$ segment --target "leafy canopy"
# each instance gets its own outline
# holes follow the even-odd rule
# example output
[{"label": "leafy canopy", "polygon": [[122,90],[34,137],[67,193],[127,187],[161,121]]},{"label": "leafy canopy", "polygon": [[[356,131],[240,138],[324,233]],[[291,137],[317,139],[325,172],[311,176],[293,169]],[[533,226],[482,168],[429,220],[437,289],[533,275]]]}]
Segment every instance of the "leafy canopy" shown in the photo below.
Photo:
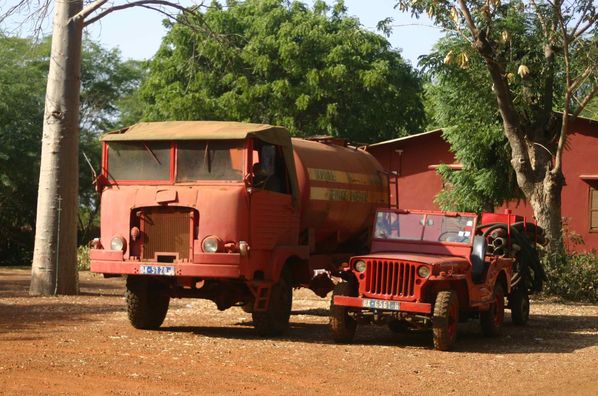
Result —
[{"label": "leafy canopy", "polygon": [[396,137],[420,130],[424,120],[420,79],[417,74],[390,45],[384,37],[363,29],[356,18],[347,16],[343,1],[338,1],[331,9],[322,1],[316,1],[312,9],[297,1],[269,0],[249,0],[244,2],[228,1],[226,7],[215,1],[199,19],[184,16],[172,25],[157,54],[150,64],[150,72],[141,89],[141,97],[146,102],[144,118],[148,120],[176,119],[181,120],[211,119],[216,120],[233,120],[284,125],[297,135],[327,134],[367,142]]},{"label": "leafy canopy", "polygon": [[[0,115],[0,265],[22,265],[30,262],[33,246],[33,231],[35,223],[44,102],[50,50],[50,38],[37,42],[23,38],[11,37],[0,34]],[[85,39],[83,51],[82,78],[80,151],[88,156],[95,168],[99,168],[100,154],[97,131],[110,128],[118,122],[120,102],[136,88],[144,71],[137,62],[122,62],[118,50],[105,50],[95,43]],[[93,224],[98,205],[97,196],[93,190],[91,171],[81,154],[80,163],[80,216],[79,231],[83,241],[87,237],[86,233]]]}]

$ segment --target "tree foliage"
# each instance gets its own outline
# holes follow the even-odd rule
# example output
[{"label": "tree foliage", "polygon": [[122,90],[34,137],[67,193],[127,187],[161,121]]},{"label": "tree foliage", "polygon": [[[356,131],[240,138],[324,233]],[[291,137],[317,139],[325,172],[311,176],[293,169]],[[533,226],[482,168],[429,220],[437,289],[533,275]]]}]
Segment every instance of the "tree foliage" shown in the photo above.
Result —
[{"label": "tree foliage", "polygon": [[[30,262],[33,245],[33,231],[35,223],[40,154],[45,91],[50,49],[50,39],[45,39],[37,43],[29,39],[0,36],[0,92],[0,225],[0,265],[22,265]],[[112,127],[119,122],[119,101],[131,94],[141,78],[142,70],[137,62],[123,62],[118,51],[102,49],[97,43],[87,40],[84,44],[82,82],[82,121],[83,125],[80,144],[81,152],[86,153],[95,168],[99,168],[100,154],[97,131]],[[80,160],[80,195],[81,214],[79,231],[82,238],[86,238],[90,227],[94,223],[98,205],[97,198],[92,186],[92,173],[82,156]]]},{"label": "tree foliage", "polygon": [[146,101],[144,118],[150,120],[174,119],[183,120],[205,119],[246,121],[284,125],[297,135],[329,134],[366,142],[396,137],[417,131],[422,127],[424,116],[421,100],[421,83],[417,74],[390,45],[384,37],[364,30],[356,18],[347,16],[343,1],[337,1],[331,9],[322,1],[316,1],[312,9],[297,1],[269,0],[250,0],[243,2],[229,1],[225,7],[214,1],[199,21],[209,29],[193,28],[198,23],[193,17],[182,16],[176,24],[169,24],[170,30],[150,66],[150,72],[142,87],[141,97]]},{"label": "tree foliage", "polygon": [[457,160],[464,166],[462,170],[456,172],[445,166],[438,169],[446,186],[435,199],[444,210],[470,211],[477,212],[484,210],[491,211],[510,199],[523,197],[516,183],[513,169],[510,165],[510,153],[507,140],[503,133],[500,116],[496,107],[496,100],[491,88],[492,84],[486,72],[484,63],[477,57],[468,58],[466,70],[460,67],[452,56],[467,47],[468,43],[458,36],[450,34],[439,41],[430,55],[422,57],[420,64],[431,80],[425,87],[428,109],[434,125],[443,128],[443,137],[449,142]]}]

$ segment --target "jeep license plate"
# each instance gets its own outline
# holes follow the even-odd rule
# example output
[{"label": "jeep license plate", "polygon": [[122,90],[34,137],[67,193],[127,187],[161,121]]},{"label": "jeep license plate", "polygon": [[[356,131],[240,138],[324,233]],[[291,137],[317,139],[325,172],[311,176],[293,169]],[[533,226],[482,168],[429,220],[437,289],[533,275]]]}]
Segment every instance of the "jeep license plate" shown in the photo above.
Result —
[{"label": "jeep license plate", "polygon": [[175,267],[173,266],[146,265],[141,265],[139,268],[139,274],[151,275],[170,276],[175,276]]},{"label": "jeep license plate", "polygon": [[366,308],[387,310],[400,311],[400,303],[396,301],[379,300],[369,299],[362,299],[362,307]]}]

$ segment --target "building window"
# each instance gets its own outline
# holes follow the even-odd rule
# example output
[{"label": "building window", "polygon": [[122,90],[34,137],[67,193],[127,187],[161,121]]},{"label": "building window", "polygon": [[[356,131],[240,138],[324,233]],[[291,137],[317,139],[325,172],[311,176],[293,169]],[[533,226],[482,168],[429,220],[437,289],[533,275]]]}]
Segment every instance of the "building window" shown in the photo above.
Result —
[{"label": "building window", "polygon": [[590,187],[589,209],[590,221],[590,232],[598,232],[598,189]]}]

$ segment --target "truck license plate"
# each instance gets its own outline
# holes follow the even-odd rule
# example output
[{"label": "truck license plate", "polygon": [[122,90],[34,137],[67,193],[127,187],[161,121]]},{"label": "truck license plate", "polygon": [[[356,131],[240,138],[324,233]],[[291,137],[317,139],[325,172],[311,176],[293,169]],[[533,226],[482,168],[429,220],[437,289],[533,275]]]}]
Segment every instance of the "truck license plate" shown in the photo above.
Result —
[{"label": "truck license plate", "polygon": [[400,311],[400,303],[396,301],[379,300],[369,299],[362,299],[362,305],[364,308],[377,309]]},{"label": "truck license plate", "polygon": [[141,265],[139,268],[139,274],[153,275],[170,276],[175,276],[175,267],[173,266],[146,265]]}]

